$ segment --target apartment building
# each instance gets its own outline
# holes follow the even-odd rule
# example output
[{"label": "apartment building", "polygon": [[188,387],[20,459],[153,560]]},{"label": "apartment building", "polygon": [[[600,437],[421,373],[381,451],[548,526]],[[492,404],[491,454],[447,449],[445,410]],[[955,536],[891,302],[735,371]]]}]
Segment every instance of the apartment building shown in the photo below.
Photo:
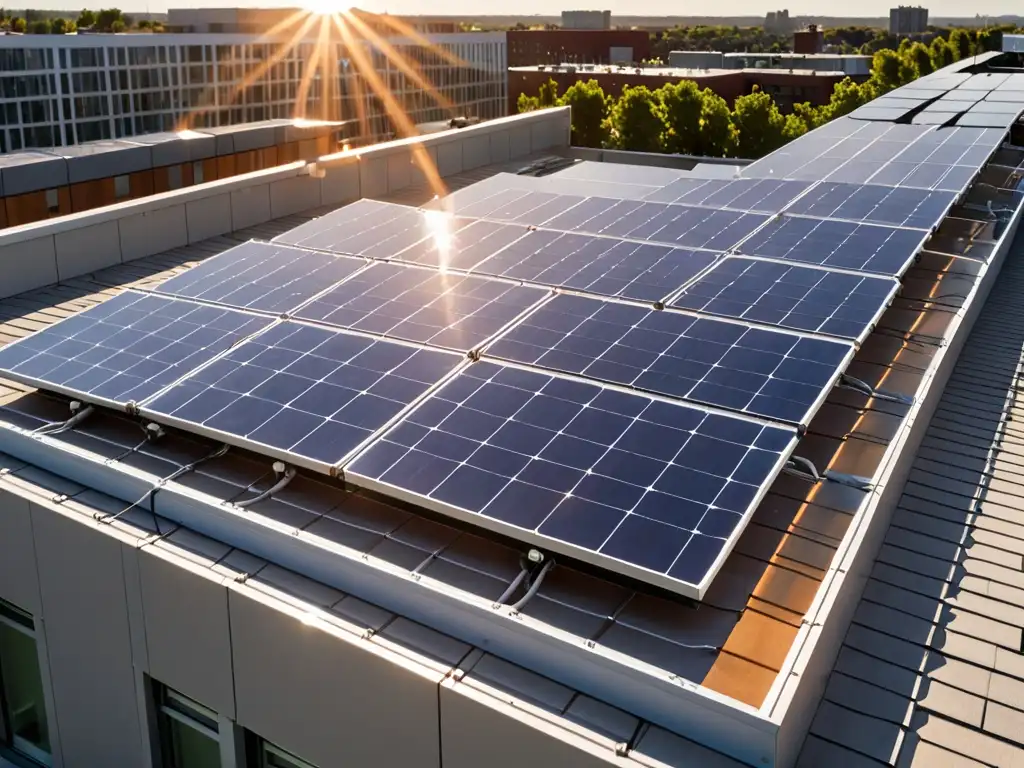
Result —
[{"label": "apartment building", "polygon": [[[300,116],[337,121],[365,117],[367,138],[380,139],[395,135],[383,101],[374,96],[370,80],[357,66],[358,59],[340,42],[328,42],[329,76],[314,72],[304,90],[302,83],[317,44],[315,35],[290,47],[271,67],[266,62],[279,54],[283,43],[253,34],[225,33],[184,34],[0,36],[0,152],[69,145],[172,130],[187,122],[190,127],[215,127]],[[363,42],[368,61],[415,124],[461,115],[490,119],[507,113],[506,44],[504,33],[427,34],[428,46],[411,38],[390,38],[385,47],[416,66],[436,88],[447,107],[414,83],[384,51],[385,46]],[[452,64],[454,56],[464,65]]]},{"label": "apartment building", "polygon": [[911,35],[924,33],[928,26],[928,9],[922,7],[900,6],[890,10],[889,23],[889,33],[895,35]]}]

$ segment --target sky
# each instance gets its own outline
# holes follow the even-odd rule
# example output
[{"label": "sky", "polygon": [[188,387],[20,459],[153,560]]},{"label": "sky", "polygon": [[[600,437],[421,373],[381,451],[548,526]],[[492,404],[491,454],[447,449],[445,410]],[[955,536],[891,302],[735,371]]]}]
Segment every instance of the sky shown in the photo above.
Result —
[{"label": "sky", "polygon": [[[681,3],[676,0],[604,0],[556,5],[544,0],[521,0],[513,5],[483,5],[477,0],[357,0],[356,5],[368,11],[402,14],[479,15],[485,12],[556,15],[564,8],[598,8],[611,10],[613,15],[620,13],[634,15],[713,15],[717,16],[744,15],[761,15],[776,8],[788,8],[791,15],[849,16],[872,17],[887,16],[889,7],[899,3],[886,0],[866,0],[853,4],[846,2],[815,2],[808,0],[794,4],[778,0],[770,7],[761,0],[718,0],[714,3]],[[958,0],[910,0],[928,6],[931,16],[953,16],[1017,14],[1024,15],[1024,7],[1019,0],[982,0],[968,4]],[[168,7],[287,6],[299,4],[301,0],[220,0],[214,3],[198,0],[122,0],[120,6],[125,12],[137,11],[163,12]],[[43,9],[101,8],[105,3],[62,0],[33,0],[31,7]],[[17,7],[11,2],[6,2],[7,7]]]}]

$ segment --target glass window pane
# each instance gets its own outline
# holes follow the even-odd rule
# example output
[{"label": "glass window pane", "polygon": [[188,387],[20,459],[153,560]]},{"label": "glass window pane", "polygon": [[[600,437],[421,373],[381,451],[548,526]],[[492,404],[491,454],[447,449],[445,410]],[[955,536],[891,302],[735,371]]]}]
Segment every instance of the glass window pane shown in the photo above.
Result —
[{"label": "glass window pane", "polygon": [[36,643],[33,637],[0,621],[0,678],[2,682],[2,701],[4,705],[4,719],[7,724],[12,747],[42,762],[49,764],[50,744]]},{"label": "glass window pane", "polygon": [[217,741],[189,726],[165,715],[164,719],[168,732],[169,747],[171,753],[168,768],[220,768],[220,747]]}]

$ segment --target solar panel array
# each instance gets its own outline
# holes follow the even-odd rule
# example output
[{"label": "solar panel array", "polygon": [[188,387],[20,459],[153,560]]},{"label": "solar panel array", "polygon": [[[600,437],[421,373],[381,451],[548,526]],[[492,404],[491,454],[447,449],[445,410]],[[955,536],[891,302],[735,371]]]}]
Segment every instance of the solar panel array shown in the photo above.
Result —
[{"label": "solar panel array", "polygon": [[892,93],[858,117],[840,118],[727,178],[705,178],[669,169],[582,163],[545,178],[501,174],[418,209],[366,199],[310,221],[268,243],[246,242],[145,293],[132,291],[0,350],[0,371],[38,386],[137,412],[145,417],[344,478],[351,483],[700,599],[807,426],[899,288],[899,281],[930,235],[1002,140],[1006,127],[923,126],[889,115],[925,114],[932,102],[967,105],[959,112],[1017,119],[1015,102],[998,98],[1014,80],[964,76]]}]

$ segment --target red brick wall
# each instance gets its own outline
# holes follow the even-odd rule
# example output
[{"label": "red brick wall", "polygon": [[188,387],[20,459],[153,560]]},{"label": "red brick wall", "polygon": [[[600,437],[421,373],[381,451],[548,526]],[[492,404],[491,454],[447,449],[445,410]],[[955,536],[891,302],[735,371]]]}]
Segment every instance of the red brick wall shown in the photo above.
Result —
[{"label": "red brick wall", "polygon": [[650,56],[650,35],[644,30],[509,30],[507,34],[508,66],[530,66],[542,64],[556,64],[568,62],[591,63],[609,63],[609,55],[611,47],[632,47],[635,61],[642,61]]}]

